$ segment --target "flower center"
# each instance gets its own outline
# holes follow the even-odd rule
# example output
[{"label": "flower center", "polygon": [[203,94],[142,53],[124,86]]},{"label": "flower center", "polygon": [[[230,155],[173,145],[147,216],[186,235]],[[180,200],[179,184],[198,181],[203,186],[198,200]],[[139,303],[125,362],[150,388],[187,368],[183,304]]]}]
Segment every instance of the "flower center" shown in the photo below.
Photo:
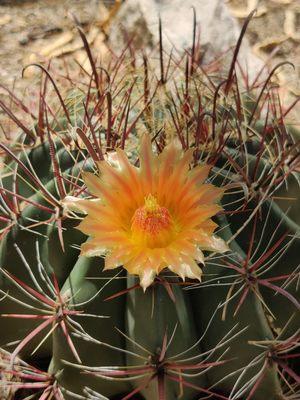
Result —
[{"label": "flower center", "polygon": [[136,210],[132,219],[132,225],[131,227],[132,231],[136,231],[147,234],[153,235],[157,235],[162,231],[170,227],[171,223],[171,217],[168,209],[159,205],[156,198],[150,193],[145,199],[144,205]]}]

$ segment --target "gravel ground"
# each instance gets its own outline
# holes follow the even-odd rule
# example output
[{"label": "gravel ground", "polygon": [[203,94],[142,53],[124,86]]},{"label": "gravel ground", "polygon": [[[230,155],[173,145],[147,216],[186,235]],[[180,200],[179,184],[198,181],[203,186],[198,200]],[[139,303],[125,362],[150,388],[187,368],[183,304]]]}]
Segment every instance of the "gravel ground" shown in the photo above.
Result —
[{"label": "gravel ground", "polygon": [[[89,31],[98,24],[102,17],[101,0],[41,0],[36,1],[24,0],[0,0],[0,83],[11,88],[15,86],[18,93],[24,93],[24,88],[31,84],[32,80],[36,78],[36,73],[27,73],[24,79],[20,78],[22,67],[32,62],[42,62],[46,60],[49,54],[54,54],[50,47],[61,40],[68,46],[72,43],[77,34],[74,30],[74,25],[70,17],[70,12],[76,15],[85,29]],[[293,72],[290,67],[284,67],[279,75],[282,86],[283,101],[288,103],[300,95],[300,0],[226,0],[234,15],[238,17],[242,25],[245,15],[256,6],[258,11],[256,16],[250,23],[247,34],[255,53],[266,60],[273,53],[272,64],[288,60],[294,63],[295,71]],[[292,116],[295,123],[300,124],[299,109],[298,107],[298,117],[295,111]],[[114,2],[107,0],[108,6]],[[6,95],[0,91],[0,95]]]},{"label": "gravel ground", "polygon": [[89,26],[93,24],[98,15],[99,0],[44,0],[32,1],[20,0],[0,1],[0,83],[10,86],[15,79],[20,79],[21,72],[21,68],[32,60],[34,60],[34,55],[38,56],[40,51],[54,41],[61,37],[62,33],[72,32],[74,24],[69,16],[70,13],[74,13],[78,18],[83,26]]},{"label": "gravel ground", "polygon": [[[291,104],[300,94],[300,0],[227,0],[227,3],[235,16],[239,18],[241,26],[244,20],[244,16],[254,8],[257,8],[257,13],[248,26],[247,35],[255,53],[265,61],[270,60],[270,65],[274,66],[278,63],[284,61],[291,61],[294,65],[294,71],[291,66],[286,66],[279,69],[279,82],[282,86],[281,97],[284,104]],[[296,106],[289,116],[288,122],[300,128],[300,101]]]}]

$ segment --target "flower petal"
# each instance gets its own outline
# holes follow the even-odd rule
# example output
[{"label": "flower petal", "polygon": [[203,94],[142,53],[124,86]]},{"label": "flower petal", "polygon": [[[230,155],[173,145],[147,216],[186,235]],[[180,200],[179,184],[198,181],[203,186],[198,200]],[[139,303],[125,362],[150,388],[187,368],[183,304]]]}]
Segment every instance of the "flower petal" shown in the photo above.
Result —
[{"label": "flower petal", "polygon": [[189,173],[189,181],[194,185],[200,186],[207,178],[212,166],[203,164],[204,165],[199,165],[193,168]]},{"label": "flower petal", "polygon": [[64,211],[64,213],[70,211],[72,211],[86,214],[94,208],[96,207],[96,209],[100,203],[101,205],[101,201],[99,199],[95,199],[87,200],[80,198],[72,196],[67,196],[61,201]]},{"label": "flower petal", "polygon": [[215,251],[221,253],[222,253],[226,252],[230,250],[228,246],[225,241],[221,238],[214,235],[210,236],[204,233],[199,233],[198,239],[199,241],[199,246],[202,250]]},{"label": "flower petal", "polygon": [[190,258],[189,260],[187,257],[186,262],[179,262],[175,264],[168,266],[169,269],[177,274],[178,274],[184,281],[186,277],[192,279],[196,279],[200,281],[201,281],[202,271],[200,267],[198,265],[194,260]]},{"label": "flower petal", "polygon": [[124,151],[119,149],[109,155],[106,161],[97,162],[100,176],[85,172],[83,176],[88,189],[98,198],[89,200],[70,197],[63,202],[66,211],[72,210],[88,214],[77,227],[91,238],[82,247],[82,254],[90,256],[105,256],[105,269],[112,269],[122,266],[130,273],[140,276],[140,283],[144,290],[151,285],[155,278],[163,269],[168,268],[182,278],[201,279],[202,271],[198,264],[204,264],[203,250],[223,252],[229,250],[224,240],[212,234],[218,226],[210,219],[223,208],[216,204],[224,189],[217,188],[210,183],[202,183],[207,179],[211,166],[201,165],[190,170],[193,153],[193,149],[183,152],[180,144],[171,142],[158,157],[154,155],[150,135],[144,135],[141,139],[139,162],[139,168],[131,165]]},{"label": "flower petal", "polygon": [[156,274],[157,273],[150,268],[145,268],[147,269],[141,270],[139,277],[140,275],[140,285],[143,289],[145,293],[146,290],[148,286],[149,287],[153,282],[155,278]]},{"label": "flower petal", "polygon": [[130,246],[122,246],[122,247],[112,251],[110,254],[105,257],[105,266],[104,270],[109,269],[113,269],[125,264],[130,258],[130,255],[132,251],[132,247]]},{"label": "flower petal", "polygon": [[86,242],[81,245],[81,255],[83,255],[87,257],[91,257],[102,256],[105,254],[106,250],[105,248],[101,247],[100,243],[96,245],[94,241],[92,240]]}]

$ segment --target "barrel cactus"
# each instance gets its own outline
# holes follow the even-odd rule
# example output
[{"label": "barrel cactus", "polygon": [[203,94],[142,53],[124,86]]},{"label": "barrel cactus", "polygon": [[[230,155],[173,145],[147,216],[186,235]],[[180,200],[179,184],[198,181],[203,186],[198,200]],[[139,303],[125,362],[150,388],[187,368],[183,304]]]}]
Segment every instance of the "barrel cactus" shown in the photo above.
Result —
[{"label": "barrel cactus", "polygon": [[18,128],[13,141],[0,143],[4,167],[1,171],[0,202],[1,245],[0,250],[1,388],[8,398],[73,399],[135,399],[160,400],[212,398],[217,399],[296,399],[299,394],[299,353],[299,228],[296,201],[299,179],[299,142],[283,121],[290,108],[283,108],[271,83],[275,68],[264,83],[241,81],[235,71],[239,42],[226,80],[204,72],[199,66],[199,50],[195,43],[183,61],[170,56],[167,62],[160,42],[160,76],[145,55],[140,63],[137,54],[112,56],[106,68],[98,68],[85,41],[91,65],[91,73],[82,68],[59,84],[45,67],[36,110],[30,109],[14,96],[14,111],[1,102],[1,106]]}]

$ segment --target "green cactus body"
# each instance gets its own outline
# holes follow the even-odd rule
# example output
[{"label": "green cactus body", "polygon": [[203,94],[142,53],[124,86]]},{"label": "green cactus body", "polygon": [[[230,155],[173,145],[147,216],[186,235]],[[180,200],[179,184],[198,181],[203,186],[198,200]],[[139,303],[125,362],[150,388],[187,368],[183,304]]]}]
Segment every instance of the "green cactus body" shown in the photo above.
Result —
[{"label": "green cactus body", "polygon": [[[92,258],[80,257],[62,288],[62,295],[67,294],[70,298],[70,304],[75,306],[75,308],[96,316],[84,318],[77,317],[76,321],[80,324],[85,332],[93,338],[99,338],[104,344],[98,346],[81,338],[74,338],[74,346],[79,349],[79,356],[83,364],[89,367],[101,367],[117,365],[121,367],[125,365],[125,355],[116,349],[125,347],[125,339],[117,333],[117,328],[124,333],[125,327],[125,304],[122,298],[105,301],[105,299],[117,292],[126,289],[126,279],[111,279],[114,274],[102,272],[103,264],[99,258]],[[130,383],[116,382],[112,385],[110,381],[94,377],[88,374],[82,374],[82,370],[78,366],[64,365],[63,360],[76,364],[76,359],[66,344],[66,339],[60,329],[53,334],[53,355],[50,367],[51,372],[56,373],[62,370],[58,378],[63,387],[77,393],[82,394],[83,387],[87,386],[110,398],[115,395],[129,391],[131,387]],[[86,303],[77,308],[76,304]]]},{"label": "green cactus body", "polygon": [[[227,304],[229,286],[228,283],[233,281],[232,270],[211,263],[207,263],[208,277],[203,283],[204,288],[191,290],[191,302],[199,330],[204,329],[209,323],[212,314],[219,306],[219,311],[209,329],[203,342],[206,350],[214,347],[215,343],[219,343],[229,330],[233,329],[233,339],[229,338],[229,344],[218,351],[218,354],[227,349],[225,358],[231,360],[220,370],[216,369],[208,372],[211,384],[221,381],[217,386],[230,393],[237,381],[235,371],[242,371],[241,378],[236,389],[242,389],[245,384],[262,369],[265,363],[265,375],[263,383],[252,398],[259,399],[265,396],[274,399],[280,398],[281,392],[280,384],[277,377],[276,370],[263,352],[261,348],[255,346],[254,342],[267,341],[272,341],[274,337],[262,305],[257,295],[259,288],[254,284],[243,304],[243,311],[235,313],[240,297],[238,296]],[[214,291],[214,285],[205,288],[205,281],[210,281],[212,277],[219,278],[223,285],[219,287],[218,292]],[[223,216],[221,225],[226,226],[222,233],[228,240],[233,235],[228,228],[228,221]],[[246,257],[237,243],[233,242],[230,248],[240,256]],[[201,307],[197,305],[207,303],[207,307]],[[239,285],[234,291],[238,291]]]},{"label": "green cactus body", "polygon": [[[199,347],[197,344],[197,335],[193,319],[190,314],[190,306],[180,287],[175,285],[171,288],[172,294],[171,296],[162,284],[158,284],[144,294],[141,289],[129,292],[127,300],[127,311],[126,315],[127,327],[126,331],[128,336],[127,349],[132,352],[142,355],[149,359],[143,362],[145,365],[150,364],[161,363],[162,374],[173,376],[171,371],[180,371],[180,365],[184,371],[184,363],[181,359],[196,357],[199,353]],[[154,371],[148,373],[143,380],[139,379],[136,380],[136,386],[148,383],[141,391],[146,399],[159,398],[158,390],[158,383],[161,379],[165,380],[166,394],[167,398],[179,398],[182,388],[179,383],[166,377],[160,377],[159,370],[156,377],[155,368]],[[196,396],[197,391],[186,388],[184,394],[186,399],[191,399]],[[127,357],[127,364],[133,366],[138,364],[138,358],[129,354]],[[206,377],[199,377],[196,381],[200,386],[205,385]],[[128,277],[128,286],[131,287],[136,283],[136,279]],[[166,354],[164,354],[164,339],[170,344],[167,349]],[[173,339],[171,340],[174,329],[175,333]],[[178,376],[173,372],[174,378]],[[177,368],[172,366],[177,363]],[[199,356],[197,361],[202,360]],[[195,380],[191,381],[195,384]]]},{"label": "green cactus body", "polygon": [[0,346],[6,350],[0,369],[19,379],[17,399],[97,399],[194,400],[204,398],[239,400],[283,400],[299,398],[298,354],[299,338],[299,206],[290,207],[289,196],[299,196],[299,145],[279,117],[275,104],[267,110],[262,95],[254,88],[242,91],[232,69],[225,82],[204,74],[197,66],[195,48],[184,66],[170,57],[168,70],[162,70],[159,83],[149,67],[150,61],[145,58],[140,69],[125,53],[119,58],[113,55],[106,71],[92,63],[94,76],[81,71],[75,85],[71,79],[57,105],[54,96],[53,116],[48,115],[45,106],[39,109],[39,122],[35,121],[35,130],[22,132],[15,143],[1,144],[5,165],[0,174],[0,311],[1,317]]}]

